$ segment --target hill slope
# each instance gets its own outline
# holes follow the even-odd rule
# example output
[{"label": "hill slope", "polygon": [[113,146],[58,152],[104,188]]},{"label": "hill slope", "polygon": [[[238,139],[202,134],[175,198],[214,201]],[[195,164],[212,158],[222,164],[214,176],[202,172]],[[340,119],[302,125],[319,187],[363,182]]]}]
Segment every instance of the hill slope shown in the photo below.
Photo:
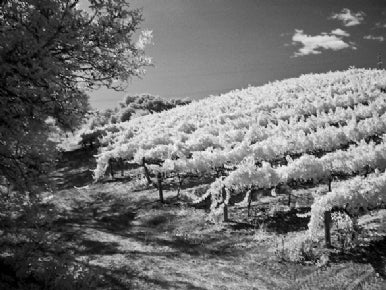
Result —
[{"label": "hill slope", "polygon": [[[379,172],[386,168],[386,146],[385,142],[386,124],[386,95],[381,91],[382,84],[386,82],[386,72],[382,70],[351,69],[346,71],[304,75],[298,78],[271,83],[260,87],[252,87],[209,98],[161,113],[142,117],[121,125],[115,132],[109,134],[103,141],[104,146],[97,157],[97,167],[94,172],[96,180],[102,178],[110,158],[122,158],[140,163],[143,158],[162,162],[162,166],[149,166],[154,173],[159,171],[169,174],[221,174],[202,199],[212,195],[212,211],[221,211],[227,206],[232,195],[259,189],[275,189],[284,184],[303,183],[307,182],[320,183],[336,178],[350,180],[336,184],[336,189],[316,201],[310,225],[311,232],[316,232],[321,225],[321,214],[337,205],[353,216],[386,204],[385,176]],[[350,179],[356,175],[367,175],[362,178]],[[371,198],[365,195],[371,192]],[[375,170],[374,174],[366,176]]]}]

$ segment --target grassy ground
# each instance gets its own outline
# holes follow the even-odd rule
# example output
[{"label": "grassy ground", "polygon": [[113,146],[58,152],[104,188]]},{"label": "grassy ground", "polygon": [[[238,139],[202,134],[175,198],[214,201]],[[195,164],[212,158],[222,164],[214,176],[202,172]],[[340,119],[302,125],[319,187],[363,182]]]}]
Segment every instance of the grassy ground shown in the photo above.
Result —
[{"label": "grassy ground", "polygon": [[[286,249],[288,244],[306,230],[308,221],[303,208],[290,210],[283,205],[263,214],[248,219],[245,208],[230,207],[230,223],[217,225],[207,221],[207,212],[203,209],[194,208],[182,199],[176,198],[176,189],[171,186],[164,192],[166,204],[159,203],[157,190],[136,184],[132,181],[127,170],[123,179],[93,184],[89,170],[91,153],[79,151],[65,157],[55,176],[60,187],[52,201],[56,208],[58,215],[47,230],[60,241],[61,248],[54,250],[69,254],[77,263],[83,265],[96,275],[91,288],[102,289],[369,289],[386,289],[386,241],[381,220],[386,213],[382,212],[361,219],[361,223],[367,227],[367,240],[362,236],[362,244],[354,249],[341,251],[337,249],[329,251],[329,260],[325,263],[292,262],[287,260]],[[187,196],[199,182],[186,183],[181,196]],[[132,175],[137,175],[136,170],[131,170]],[[278,202],[270,200],[272,205]]]}]

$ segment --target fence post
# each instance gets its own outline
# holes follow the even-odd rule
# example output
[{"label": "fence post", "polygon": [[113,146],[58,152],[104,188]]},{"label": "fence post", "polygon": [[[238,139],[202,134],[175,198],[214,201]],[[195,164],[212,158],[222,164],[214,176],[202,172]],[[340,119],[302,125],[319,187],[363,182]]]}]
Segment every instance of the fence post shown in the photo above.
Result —
[{"label": "fence post", "polygon": [[291,193],[289,190],[288,195],[288,206],[291,210]]},{"label": "fence post", "polygon": [[332,179],[330,176],[328,179],[328,192],[331,192],[332,190],[331,183],[332,185]]},{"label": "fence post", "polygon": [[182,180],[180,174],[177,174],[178,180],[178,185],[177,198],[179,198],[181,190],[182,184]]},{"label": "fence post", "polygon": [[111,157],[108,161],[110,172],[111,178],[114,179],[114,173],[113,164],[114,162],[112,158]]},{"label": "fence post", "polygon": [[144,156],[142,159],[142,164],[145,177],[148,183],[148,185],[152,185],[153,183],[150,177],[149,171],[148,170],[146,166],[146,161]]},{"label": "fence post", "polygon": [[121,172],[121,177],[125,176],[124,175],[124,162],[122,157],[120,157],[119,160],[119,165]]},{"label": "fence post", "polygon": [[251,216],[250,212],[252,200],[252,190],[250,190],[248,198],[248,204],[247,208],[248,212],[248,217],[249,217]]},{"label": "fence post", "polygon": [[8,197],[10,197],[13,191],[14,187],[13,183],[8,182],[7,190],[8,194],[7,193]]},{"label": "fence post", "polygon": [[223,222],[227,222],[229,221],[228,214],[228,206],[225,202],[227,193],[226,194],[226,190],[224,186],[222,189],[222,196],[224,201],[223,206],[224,204],[223,211]]},{"label": "fence post", "polygon": [[358,241],[359,228],[358,221],[358,217],[356,216],[354,216],[350,219],[352,219],[353,226],[353,230],[352,239],[355,245],[356,244],[358,243]]},{"label": "fence post", "polygon": [[332,247],[331,242],[331,224],[332,220],[331,215],[331,211],[325,211],[324,214],[324,219],[325,237],[325,244],[327,248],[331,248]]},{"label": "fence post", "polygon": [[159,192],[159,196],[161,204],[162,203],[164,203],[163,193],[162,188],[162,176],[161,172],[158,172],[157,177],[157,185]]}]

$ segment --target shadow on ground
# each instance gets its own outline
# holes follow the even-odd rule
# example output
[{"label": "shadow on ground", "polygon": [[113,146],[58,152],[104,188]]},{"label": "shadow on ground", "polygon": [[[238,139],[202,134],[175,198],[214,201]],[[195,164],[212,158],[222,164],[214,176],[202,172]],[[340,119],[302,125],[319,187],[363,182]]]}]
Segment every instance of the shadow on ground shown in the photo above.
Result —
[{"label": "shadow on ground", "polygon": [[375,272],[379,274],[383,279],[386,279],[386,236],[376,241],[372,241],[365,246],[357,247],[349,251],[332,253],[330,257],[332,262],[352,261],[358,263],[371,264]]},{"label": "shadow on ground", "polygon": [[104,273],[102,282],[99,286],[103,288],[105,287],[111,289],[110,287],[113,286],[113,289],[137,289],[140,284],[142,287],[147,284],[148,289],[185,289],[200,290],[204,290],[207,288],[198,287],[193,284],[189,282],[183,281],[171,281],[164,279],[157,279],[146,276],[132,269],[128,266],[122,266],[116,269],[109,269],[104,267],[98,266],[93,266],[94,270],[100,273]]},{"label": "shadow on ground", "polygon": [[291,232],[303,231],[307,229],[310,217],[303,215],[311,211],[309,207],[304,207],[300,208],[293,208],[287,211],[278,211],[271,215],[266,212],[265,209],[261,209],[258,215],[248,218],[243,219],[239,217],[239,220],[245,220],[242,222],[235,222],[232,226],[233,230],[251,229],[255,229],[262,228],[269,232],[273,232],[279,234],[285,234]]},{"label": "shadow on ground", "polygon": [[56,166],[56,170],[51,177],[57,185],[58,189],[62,189],[71,188],[75,186],[80,187],[89,184],[93,181],[93,175],[92,171],[96,166],[94,155],[97,153],[97,149],[82,148],[77,150],[69,152],[63,152],[59,161]]}]

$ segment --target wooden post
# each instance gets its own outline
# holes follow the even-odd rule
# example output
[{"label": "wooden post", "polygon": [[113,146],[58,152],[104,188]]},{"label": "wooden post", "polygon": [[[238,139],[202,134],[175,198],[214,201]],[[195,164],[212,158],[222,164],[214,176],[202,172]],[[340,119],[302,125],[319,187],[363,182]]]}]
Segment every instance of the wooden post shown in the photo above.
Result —
[{"label": "wooden post", "polygon": [[108,162],[109,164],[110,174],[112,179],[114,179],[114,173],[113,164],[113,160],[111,157]]},{"label": "wooden post", "polygon": [[250,190],[248,198],[248,217],[250,217],[250,211],[252,199],[252,190]]},{"label": "wooden post", "polygon": [[328,192],[331,192],[332,191],[331,182],[332,184],[332,179],[330,176],[328,179]]},{"label": "wooden post", "polygon": [[326,211],[325,213],[324,211],[324,218],[325,236],[325,244],[327,248],[331,248],[332,247],[331,242],[331,221],[332,223],[331,213],[330,211]]},{"label": "wooden post", "polygon": [[157,175],[157,185],[159,192],[159,196],[161,204],[162,203],[164,203],[163,193],[162,188],[162,175],[160,171]]},{"label": "wooden post", "polygon": [[366,179],[367,175],[371,172],[371,169],[369,165],[366,165],[365,168],[365,175],[364,175]]},{"label": "wooden post", "polygon": [[14,185],[12,183],[8,182],[8,186],[7,189],[8,195],[7,193],[8,197],[11,197],[14,187]]},{"label": "wooden post", "polygon": [[353,227],[352,240],[355,245],[357,245],[358,241],[359,228],[358,221],[358,217],[356,216],[352,216],[351,219],[352,219]]},{"label": "wooden post", "polygon": [[149,171],[148,170],[146,166],[146,161],[144,156],[142,159],[142,164],[145,177],[148,183],[148,185],[152,185],[153,183],[150,177]]},{"label": "wooden post", "polygon": [[119,164],[121,172],[121,177],[125,176],[124,175],[124,162],[121,156],[119,159]]},{"label": "wooden post", "polygon": [[177,174],[178,180],[178,184],[177,199],[180,195],[182,184],[182,180],[180,174]]},{"label": "wooden post", "polygon": [[223,210],[223,222],[227,222],[229,221],[228,212],[228,206],[225,202],[226,198],[226,191],[224,186],[222,189],[222,196],[224,201],[223,204],[224,205]]},{"label": "wooden post", "polygon": [[97,216],[98,212],[97,207],[96,207],[93,205],[91,205],[92,213],[93,218],[95,219]]},{"label": "wooden post", "polygon": [[291,193],[289,190],[288,195],[288,207],[291,207]]},{"label": "wooden post", "polygon": [[224,212],[223,218],[223,222],[227,222],[229,221],[228,212],[228,205],[224,203],[224,209],[223,214]]},{"label": "wooden post", "polygon": [[382,59],[382,57],[380,53],[378,53],[377,60],[377,67],[378,69],[382,69],[383,64]]}]

